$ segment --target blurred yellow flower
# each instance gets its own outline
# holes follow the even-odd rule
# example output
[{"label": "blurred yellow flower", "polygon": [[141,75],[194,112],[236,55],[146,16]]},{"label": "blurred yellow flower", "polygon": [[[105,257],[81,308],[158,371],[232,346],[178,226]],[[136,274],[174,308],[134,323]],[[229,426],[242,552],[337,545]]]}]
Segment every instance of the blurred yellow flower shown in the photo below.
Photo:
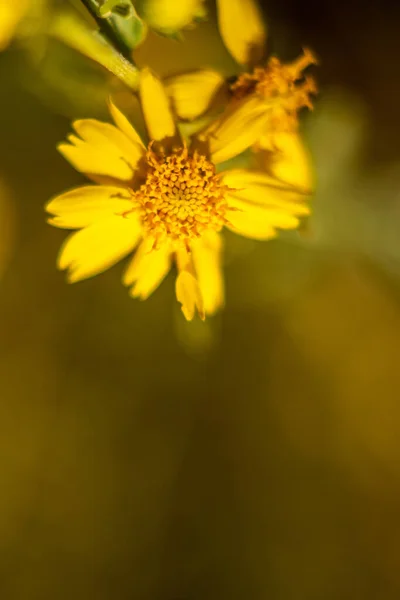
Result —
[{"label": "blurred yellow flower", "polygon": [[205,17],[204,0],[138,0],[135,4],[138,13],[151,28],[165,35],[172,35],[185,28],[192,25],[195,20]]},{"label": "blurred yellow flower", "polygon": [[226,227],[239,234],[256,239],[265,240],[276,236],[276,228],[291,229],[298,227],[300,217],[310,214],[303,195],[295,187],[281,183],[260,170],[226,169],[217,174],[216,166],[254,143],[266,115],[247,117],[246,104],[217,124],[209,137],[194,138],[189,142],[181,137],[175,124],[166,93],[160,81],[147,68],[140,73],[139,92],[150,142],[146,146],[123,114],[110,101],[110,111],[116,126],[92,119],[78,120],[73,123],[75,132],[68,137],[68,143],[59,144],[59,150],[75,168],[84,173],[97,184],[70,190],[52,200],[45,207],[53,216],[49,222],[57,227],[80,230],[67,239],[60,252],[58,263],[59,269],[68,269],[69,282],[75,282],[102,272],[139,247],[122,278],[133,296],[144,300],[156,289],[168,272],[174,260],[177,266],[176,295],[186,319],[191,320],[197,310],[201,318],[216,312],[224,303],[223,277],[221,273],[222,227]]},{"label": "blurred yellow flower", "polygon": [[0,0],[0,51],[5,49],[11,41],[20,22],[28,11],[30,0]]}]

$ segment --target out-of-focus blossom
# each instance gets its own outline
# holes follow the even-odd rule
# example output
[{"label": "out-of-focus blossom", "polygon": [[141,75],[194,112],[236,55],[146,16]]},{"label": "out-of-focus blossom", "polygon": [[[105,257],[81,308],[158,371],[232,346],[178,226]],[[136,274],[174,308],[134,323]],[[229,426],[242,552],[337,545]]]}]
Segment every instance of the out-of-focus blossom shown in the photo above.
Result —
[{"label": "out-of-focus blossom", "polygon": [[47,32],[47,28],[52,5],[51,0],[0,0],[0,51],[6,49],[11,42],[15,39],[26,41],[38,37],[42,34]]},{"label": "out-of-focus blossom", "polygon": [[0,50],[4,50],[9,44],[14,36],[18,26],[28,11],[31,1],[32,0],[0,0]]},{"label": "out-of-focus blossom", "polygon": [[122,113],[110,102],[110,111],[116,126],[91,119],[74,121],[75,132],[58,148],[76,169],[86,174],[95,184],[71,190],[51,200],[45,209],[53,215],[49,222],[57,227],[80,230],[67,239],[60,252],[58,263],[59,269],[67,269],[69,282],[75,282],[102,272],[139,247],[123,277],[133,297],[145,299],[157,288],[175,261],[177,268],[176,295],[186,319],[191,320],[197,310],[201,318],[216,312],[224,303],[224,288],[221,267],[222,237],[220,233],[224,227],[249,238],[265,240],[275,237],[278,229],[293,229],[299,225],[299,219],[310,213],[304,197],[297,188],[278,181],[261,170],[232,169],[216,173],[216,165],[231,158],[254,143],[265,120],[265,113],[253,114],[247,99],[241,108],[217,123],[209,136],[193,137],[190,142],[181,138],[169,106],[168,98],[160,81],[149,70],[142,70],[140,77],[139,91],[149,139],[146,145]]},{"label": "out-of-focus blossom", "polygon": [[138,13],[147,24],[151,28],[165,35],[174,35],[181,30],[191,26],[197,20],[204,18],[205,14],[204,4],[204,0],[136,0],[135,6]]}]

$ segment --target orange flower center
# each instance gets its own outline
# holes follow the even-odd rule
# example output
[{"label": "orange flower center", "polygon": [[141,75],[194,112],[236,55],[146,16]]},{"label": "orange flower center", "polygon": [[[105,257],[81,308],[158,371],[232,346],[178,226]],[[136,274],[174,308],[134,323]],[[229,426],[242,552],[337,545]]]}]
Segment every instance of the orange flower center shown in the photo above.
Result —
[{"label": "orange flower center", "polygon": [[151,142],[146,153],[147,168],[146,180],[134,194],[135,199],[139,204],[143,224],[149,235],[155,236],[156,244],[167,237],[171,240],[181,242],[188,247],[191,239],[198,238],[207,228],[218,232],[226,222],[227,203],[224,195],[228,188],[222,184],[213,164],[204,156],[195,151],[191,155],[186,146],[174,150],[167,156],[163,150],[155,152]]},{"label": "orange flower center", "polygon": [[304,107],[313,108],[310,96],[318,91],[313,77],[304,77],[303,72],[310,65],[317,64],[317,60],[310,50],[304,48],[303,55],[293,62],[286,65],[281,63],[277,57],[271,57],[265,67],[257,67],[250,73],[242,73],[230,87],[232,93],[235,98],[239,99],[254,93],[266,100],[272,102],[272,113],[271,126],[282,130],[291,131],[297,127],[297,112]]}]

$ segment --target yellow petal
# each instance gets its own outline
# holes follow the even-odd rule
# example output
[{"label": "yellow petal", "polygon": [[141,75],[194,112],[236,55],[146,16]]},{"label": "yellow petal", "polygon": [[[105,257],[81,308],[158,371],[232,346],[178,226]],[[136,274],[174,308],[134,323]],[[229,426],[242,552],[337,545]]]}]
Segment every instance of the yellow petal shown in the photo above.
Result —
[{"label": "yellow petal", "polygon": [[234,212],[229,212],[227,216],[228,220],[226,227],[235,233],[252,239],[263,240],[274,238],[277,234],[272,224],[269,222],[268,217],[262,210],[258,209],[258,210],[239,203],[234,199],[228,198],[230,206],[238,210]]},{"label": "yellow petal", "polygon": [[209,145],[209,151],[212,159],[215,164],[223,162],[239,154],[254,144],[259,137],[268,117],[266,104],[259,100],[259,98],[254,96],[243,100],[230,107],[217,123],[212,125],[211,128],[202,133],[198,138],[207,140]]},{"label": "yellow petal", "polygon": [[259,151],[259,163],[265,169],[280,180],[303,189],[311,191],[315,186],[315,178],[312,166],[312,159],[303,142],[298,132],[279,132],[272,135],[261,136],[258,142]]},{"label": "yellow petal", "polygon": [[57,147],[63,155],[77,170],[86,174],[90,174],[106,176],[123,181],[131,180],[136,169],[138,162],[143,155],[143,148],[129,140],[120,130],[110,124],[97,121],[93,119],[75,121],[73,125],[80,137],[73,134],[68,137],[69,143],[62,143]]},{"label": "yellow petal", "polygon": [[221,267],[222,238],[217,232],[207,232],[198,240],[192,244],[192,257],[197,279],[204,304],[204,310],[207,315],[211,315],[224,305],[224,282]]},{"label": "yellow petal", "polygon": [[302,190],[274,178],[262,172],[242,169],[234,169],[225,171],[221,174],[221,178],[224,184],[236,191],[231,191],[231,196],[257,207],[270,209],[281,208],[290,213],[301,216],[310,214],[310,209],[307,203],[308,199],[308,194]]},{"label": "yellow petal", "polygon": [[196,118],[203,114],[210,106],[217,93],[221,88],[224,82],[224,78],[218,73],[212,70],[203,70],[168,78],[164,83],[167,94],[171,99],[174,108],[178,116],[182,119],[191,120]]},{"label": "yellow petal", "polygon": [[179,249],[176,253],[176,260],[179,273],[176,281],[175,288],[177,300],[182,304],[181,309],[186,319],[190,322],[193,318],[196,310],[203,321],[205,318],[204,304],[199,284],[195,276],[193,264],[191,255],[184,249]]},{"label": "yellow petal", "polygon": [[309,214],[310,210],[306,203],[307,196],[297,189],[275,180],[266,174],[255,171],[249,171],[238,169],[224,172],[222,177],[224,184],[237,190],[228,193],[228,205],[230,209],[227,216],[229,223],[227,227],[244,236],[256,239],[268,239],[276,235],[275,228],[286,229],[292,229],[299,226],[299,217]]},{"label": "yellow petal", "polygon": [[169,271],[171,264],[171,250],[168,244],[163,245],[157,250],[153,249],[153,244],[154,240],[148,238],[142,242],[134,256],[123,277],[123,283],[126,285],[133,285],[130,291],[131,296],[143,300],[147,299],[155,290],[160,284]]},{"label": "yellow petal", "polygon": [[135,144],[137,144],[143,148],[145,147],[139,135],[131,124],[127,118],[115,105],[110,98],[108,102],[109,111],[115,123],[120,130]]},{"label": "yellow petal", "polygon": [[118,152],[129,165],[134,169],[142,156],[144,147],[139,137],[135,140],[130,139],[125,133],[113,125],[92,119],[82,119],[74,122],[73,127],[81,138],[90,146],[100,149],[104,152]]},{"label": "yellow petal", "polygon": [[205,316],[202,298],[198,282],[192,274],[186,271],[183,271],[178,274],[175,287],[177,300],[182,304],[181,309],[185,317],[188,321],[192,320],[197,309],[200,317],[204,320]]},{"label": "yellow petal", "polygon": [[197,16],[202,14],[202,8],[203,0],[139,0],[138,5],[138,12],[150,27],[165,34],[171,34],[191,24]]},{"label": "yellow petal", "polygon": [[149,69],[142,69],[140,76],[139,90],[142,106],[142,108],[150,139],[160,141],[164,139],[173,137],[176,133],[176,129],[168,97],[161,82],[157,77],[153,75]]},{"label": "yellow petal", "polygon": [[256,63],[261,59],[265,51],[266,30],[259,7],[256,0],[217,0],[218,20],[219,28],[221,36],[226,46],[232,55],[239,64]]},{"label": "yellow petal", "polygon": [[126,213],[132,209],[131,197],[128,191],[121,188],[109,186],[87,186],[73,189],[52,199],[46,206],[44,210],[56,216],[48,221],[53,225],[63,228],[79,228],[86,227],[95,222],[110,216]]},{"label": "yellow petal", "polygon": [[141,224],[136,216],[130,214],[129,218],[114,216],[99,221],[71,235],[66,241],[61,249],[58,262],[58,269],[69,269],[68,281],[71,283],[88,278],[104,271],[120,260],[134,249],[141,235]]}]

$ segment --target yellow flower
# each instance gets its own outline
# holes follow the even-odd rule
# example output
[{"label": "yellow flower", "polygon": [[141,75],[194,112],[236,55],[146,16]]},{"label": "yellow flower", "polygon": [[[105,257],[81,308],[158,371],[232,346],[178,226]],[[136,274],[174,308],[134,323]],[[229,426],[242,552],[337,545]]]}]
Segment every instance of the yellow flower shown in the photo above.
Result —
[{"label": "yellow flower", "polygon": [[204,17],[205,13],[203,5],[204,0],[138,0],[136,6],[138,13],[150,27],[161,33],[167,35],[171,35],[191,25],[196,19]]},{"label": "yellow flower", "polygon": [[149,70],[142,70],[140,78],[139,92],[149,138],[146,146],[123,114],[110,101],[110,110],[115,126],[92,119],[74,121],[74,132],[58,149],[77,168],[96,183],[69,191],[51,200],[45,209],[53,215],[49,222],[58,227],[79,230],[67,239],[60,252],[58,263],[59,269],[67,269],[69,282],[76,282],[104,271],[139,246],[122,279],[133,297],[145,299],[158,287],[174,261],[177,267],[176,295],[186,319],[191,320],[197,310],[201,318],[216,312],[224,304],[224,286],[221,272],[222,228],[226,227],[239,234],[264,241],[275,236],[277,228],[290,229],[298,227],[300,217],[309,214],[309,208],[296,188],[280,183],[261,171],[236,169],[217,173],[216,165],[254,143],[265,116],[246,118],[246,104],[215,127],[209,138],[193,138],[190,143],[180,138],[163,85]]},{"label": "yellow flower", "polygon": [[28,11],[30,0],[0,0],[0,50],[4,50],[11,41],[20,22]]},{"label": "yellow flower", "polygon": [[285,65],[276,57],[272,56],[266,64],[259,63],[254,69],[249,66],[258,62],[265,53],[266,32],[256,0],[218,0],[218,19],[220,31],[225,44],[238,63],[247,66],[248,70],[232,80],[227,81],[218,73],[210,69],[202,70],[172,77],[165,82],[167,92],[180,119],[193,120],[202,115],[212,106],[216,104],[215,100],[223,98],[228,106],[221,119],[225,119],[226,115],[242,109],[243,102],[247,100],[247,113],[250,109],[254,115],[264,111],[266,115],[265,124],[254,147],[258,162],[274,176],[281,177],[283,173],[288,177],[283,180],[304,190],[313,188],[313,177],[310,159],[298,133],[298,112],[304,107],[312,109],[310,96],[316,93],[316,86],[312,77],[304,77],[303,71],[309,66],[318,62],[310,50],[305,49],[302,56],[291,63]]}]

